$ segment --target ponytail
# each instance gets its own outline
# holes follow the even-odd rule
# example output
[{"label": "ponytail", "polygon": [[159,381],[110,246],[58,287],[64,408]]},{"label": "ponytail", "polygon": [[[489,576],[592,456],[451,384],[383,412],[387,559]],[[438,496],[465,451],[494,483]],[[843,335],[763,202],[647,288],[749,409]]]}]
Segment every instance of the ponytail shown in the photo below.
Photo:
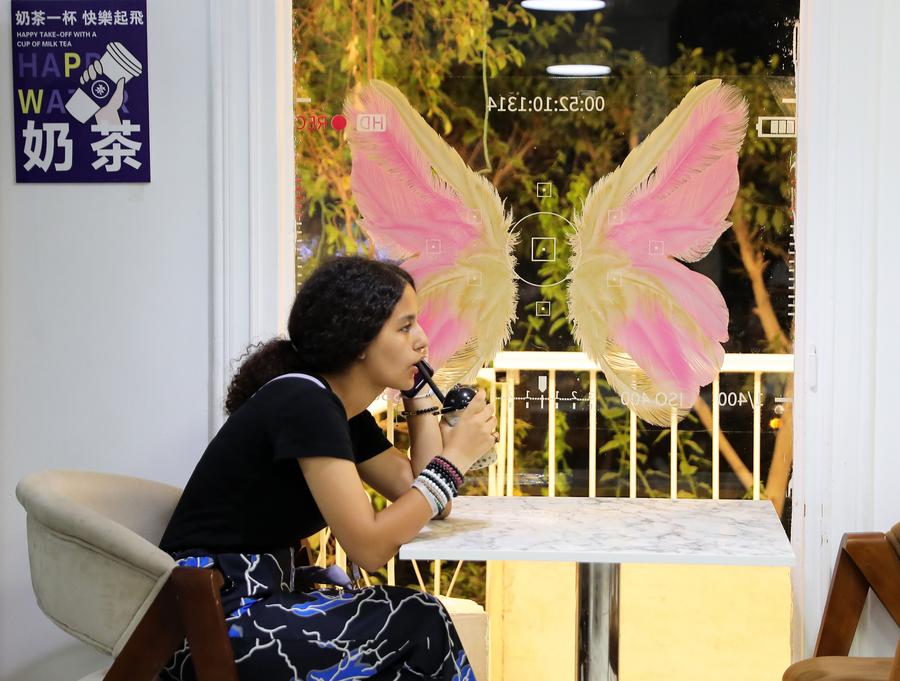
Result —
[{"label": "ponytail", "polygon": [[273,378],[288,373],[299,372],[304,370],[300,355],[289,340],[274,338],[258,346],[249,348],[247,357],[240,365],[229,386],[224,406],[227,414],[232,414],[260,388]]}]

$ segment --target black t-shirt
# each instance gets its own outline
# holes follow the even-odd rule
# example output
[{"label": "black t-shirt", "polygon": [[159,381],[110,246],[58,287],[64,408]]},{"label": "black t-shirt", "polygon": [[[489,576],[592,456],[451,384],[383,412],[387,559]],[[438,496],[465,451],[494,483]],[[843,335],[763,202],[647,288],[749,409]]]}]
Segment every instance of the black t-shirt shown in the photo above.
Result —
[{"label": "black t-shirt", "polygon": [[189,480],[160,542],[160,547],[170,553],[190,549],[204,549],[213,552],[255,553],[296,546],[300,540],[322,529],[325,522],[306,483],[297,458],[324,455],[360,463],[392,447],[369,412],[365,410],[348,421],[343,405],[321,376],[316,376],[326,388],[299,376],[281,377],[268,383],[234,412],[209,444]]}]

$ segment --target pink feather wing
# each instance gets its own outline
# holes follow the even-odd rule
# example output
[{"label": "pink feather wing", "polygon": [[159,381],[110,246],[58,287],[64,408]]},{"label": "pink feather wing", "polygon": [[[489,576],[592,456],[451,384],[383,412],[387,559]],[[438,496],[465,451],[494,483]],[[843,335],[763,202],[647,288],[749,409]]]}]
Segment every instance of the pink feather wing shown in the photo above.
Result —
[{"label": "pink feather wing", "polygon": [[670,148],[661,158],[653,173],[624,200],[607,232],[607,241],[627,255],[634,273],[626,278],[640,283],[625,292],[625,309],[610,317],[609,333],[614,343],[626,351],[657,387],[679,393],[685,408],[696,398],[699,388],[713,381],[725,357],[721,343],[728,339],[728,309],[715,283],[673,259],[693,262],[705,256],[730,223],[726,220],[739,186],[737,155],[747,127],[747,104],[736,88],[721,85],[692,112]]},{"label": "pink feather wing", "polygon": [[655,301],[641,300],[631,311],[627,318],[611,326],[611,336],[616,344],[628,350],[633,360],[652,380],[661,391],[677,393],[679,406],[689,407],[696,398],[700,387],[712,381],[717,373],[724,358],[724,351],[719,343],[709,343],[692,332],[691,327],[666,312]]},{"label": "pink feather wing", "polygon": [[[422,256],[409,262],[407,268],[419,282],[452,265],[461,252],[477,238],[478,234],[468,210],[456,192],[438,177],[400,117],[392,102],[374,89],[364,87],[357,103],[347,111],[352,127],[350,133],[353,155],[351,187],[358,206],[365,219],[364,226],[378,247],[388,251],[392,257],[403,258],[418,254]],[[360,114],[383,116],[384,132],[367,132],[354,129]]]},{"label": "pink feather wing", "polygon": [[704,275],[700,274],[669,258],[652,256],[644,254],[633,258],[632,265],[641,272],[649,275],[663,287],[668,295],[700,328],[707,338],[721,343],[728,340],[728,326],[729,314],[724,298],[714,282]]},{"label": "pink feather wing", "polygon": [[653,173],[627,197],[618,212],[617,224],[611,225],[608,231],[608,239],[631,254],[652,251],[651,242],[661,253],[689,262],[698,260],[704,256],[729,224],[726,220],[738,188],[737,155],[747,128],[747,104],[736,87],[724,85],[717,88],[695,109],[667,152],[662,156]]},{"label": "pink feather wing", "polygon": [[609,240],[631,255],[665,255],[689,262],[697,261],[706,255],[719,237],[730,225],[726,218],[732,206],[739,184],[736,153],[725,154],[706,168],[689,176],[667,195],[655,192],[629,199],[620,211],[622,222],[609,228]]},{"label": "pink feather wing", "polygon": [[[434,379],[441,385],[468,379],[504,344],[509,335],[516,300],[512,259],[508,256],[513,244],[506,230],[510,221],[493,186],[466,166],[457,153],[414,111],[400,90],[380,81],[372,81],[350,96],[345,106],[352,157],[351,186],[366,231],[378,249],[401,263],[416,281],[421,309],[419,320],[429,338],[429,361],[438,371]],[[470,287],[469,282],[483,279],[491,283],[482,288]]]},{"label": "pink feather wing", "polygon": [[431,299],[423,304],[419,316],[419,321],[429,339],[428,357],[432,366],[439,367],[443,366],[453,353],[463,345],[471,336],[471,326],[456,315],[448,305],[442,304],[440,300]]}]

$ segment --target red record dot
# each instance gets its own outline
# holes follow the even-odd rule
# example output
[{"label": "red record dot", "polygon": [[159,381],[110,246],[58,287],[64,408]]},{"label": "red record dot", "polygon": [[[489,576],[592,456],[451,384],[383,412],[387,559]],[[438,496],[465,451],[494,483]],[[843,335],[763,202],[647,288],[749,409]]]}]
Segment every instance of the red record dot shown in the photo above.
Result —
[{"label": "red record dot", "polygon": [[341,130],[345,128],[347,124],[346,118],[342,115],[336,115],[332,117],[331,124],[333,129],[337,130]]}]

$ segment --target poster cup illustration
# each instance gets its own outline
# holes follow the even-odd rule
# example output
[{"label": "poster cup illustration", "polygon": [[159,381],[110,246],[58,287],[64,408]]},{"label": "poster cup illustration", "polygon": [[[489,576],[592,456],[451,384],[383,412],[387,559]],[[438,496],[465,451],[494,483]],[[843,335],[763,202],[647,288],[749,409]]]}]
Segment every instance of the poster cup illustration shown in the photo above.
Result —
[{"label": "poster cup illustration", "polygon": [[68,112],[81,123],[85,123],[103,107],[115,91],[118,81],[124,78],[126,85],[132,78],[142,75],[143,65],[120,42],[110,42],[99,61],[102,68],[102,74],[98,74],[96,78],[81,85],[73,94],[65,105]]}]

